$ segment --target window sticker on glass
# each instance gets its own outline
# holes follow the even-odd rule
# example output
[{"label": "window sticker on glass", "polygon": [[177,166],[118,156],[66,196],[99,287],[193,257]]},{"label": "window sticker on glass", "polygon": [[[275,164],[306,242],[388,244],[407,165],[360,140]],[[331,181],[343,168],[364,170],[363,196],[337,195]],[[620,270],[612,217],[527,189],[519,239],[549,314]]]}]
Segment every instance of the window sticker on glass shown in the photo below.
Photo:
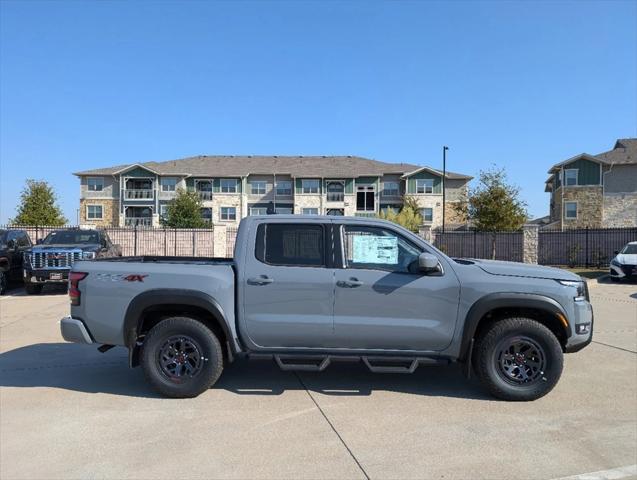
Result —
[{"label": "window sticker on glass", "polygon": [[363,236],[354,236],[353,241],[353,248],[352,263],[383,264],[398,264],[398,238],[381,236],[361,235]]}]

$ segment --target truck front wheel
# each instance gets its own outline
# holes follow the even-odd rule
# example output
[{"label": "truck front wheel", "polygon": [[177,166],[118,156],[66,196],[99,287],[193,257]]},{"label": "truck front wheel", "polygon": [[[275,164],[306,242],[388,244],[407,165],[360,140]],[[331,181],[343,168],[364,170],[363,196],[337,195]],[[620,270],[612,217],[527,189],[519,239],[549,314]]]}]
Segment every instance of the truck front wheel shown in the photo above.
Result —
[{"label": "truck front wheel", "polygon": [[195,397],[207,390],[217,381],[223,371],[223,354],[221,344],[213,332],[199,321],[188,317],[171,317],[160,322],[146,335],[141,354],[141,363],[146,377],[153,387],[164,396],[175,398],[186,398]]},{"label": "truck front wheel", "polygon": [[542,397],[552,390],[561,376],[563,365],[563,354],[561,346],[554,334],[546,327],[537,321],[527,318],[507,318],[492,324],[478,337],[475,352],[475,367],[482,382],[493,396],[501,399],[513,401],[529,401]]}]

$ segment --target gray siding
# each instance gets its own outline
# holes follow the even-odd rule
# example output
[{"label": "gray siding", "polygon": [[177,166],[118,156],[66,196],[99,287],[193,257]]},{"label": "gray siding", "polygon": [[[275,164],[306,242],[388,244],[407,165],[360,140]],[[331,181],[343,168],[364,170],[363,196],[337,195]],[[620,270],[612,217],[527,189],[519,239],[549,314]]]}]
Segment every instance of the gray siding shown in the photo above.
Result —
[{"label": "gray siding", "polygon": [[637,164],[631,164],[627,165],[616,165],[604,172],[604,193],[622,193],[637,192]]}]

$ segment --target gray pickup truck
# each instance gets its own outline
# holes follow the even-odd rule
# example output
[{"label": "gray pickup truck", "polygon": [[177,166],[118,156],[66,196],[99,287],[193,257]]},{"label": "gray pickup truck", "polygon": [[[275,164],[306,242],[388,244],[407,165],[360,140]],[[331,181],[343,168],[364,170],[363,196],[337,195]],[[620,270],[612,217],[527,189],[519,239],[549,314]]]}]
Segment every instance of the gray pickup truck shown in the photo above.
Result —
[{"label": "gray pickup truck", "polygon": [[563,353],[577,352],[592,341],[593,315],[585,282],[578,276],[563,270],[508,262],[449,258],[424,240],[393,223],[377,219],[324,216],[273,215],[244,218],[238,230],[234,259],[159,257],[150,256],[110,258],[74,263],[69,280],[71,315],[61,320],[61,334],[67,341],[100,345],[102,352],[117,344],[128,348],[131,367],[141,364],[149,382],[161,393],[170,397],[195,397],[211,387],[221,375],[224,365],[239,356],[273,358],[282,369],[320,371],[337,360],[361,361],[373,372],[413,372],[419,365],[436,365],[460,362],[467,377],[475,371],[491,394],[505,400],[534,400],[548,393],[558,383],[563,367]]}]

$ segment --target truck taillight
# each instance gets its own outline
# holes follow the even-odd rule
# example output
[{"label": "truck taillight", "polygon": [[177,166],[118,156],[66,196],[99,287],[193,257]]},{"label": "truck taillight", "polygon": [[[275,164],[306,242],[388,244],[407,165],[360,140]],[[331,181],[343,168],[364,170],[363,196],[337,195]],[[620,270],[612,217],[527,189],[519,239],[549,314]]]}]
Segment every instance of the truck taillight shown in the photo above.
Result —
[{"label": "truck taillight", "polygon": [[79,282],[85,278],[89,274],[84,272],[77,272],[71,271],[69,274],[69,285],[68,292],[70,300],[71,305],[75,306],[80,305],[81,293],[79,289]]}]

